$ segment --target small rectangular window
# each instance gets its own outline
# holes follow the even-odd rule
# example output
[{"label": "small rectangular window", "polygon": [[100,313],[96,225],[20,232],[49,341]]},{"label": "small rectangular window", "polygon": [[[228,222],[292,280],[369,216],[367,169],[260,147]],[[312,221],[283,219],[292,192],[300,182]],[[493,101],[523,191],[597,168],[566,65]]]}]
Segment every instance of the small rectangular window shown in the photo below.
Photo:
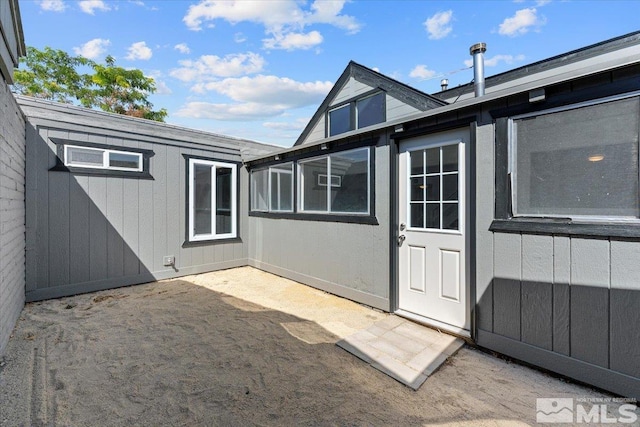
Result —
[{"label": "small rectangular window", "polygon": [[360,129],[369,126],[384,122],[385,120],[385,96],[384,92],[380,92],[374,95],[366,97],[357,101],[356,106],[357,128]]},{"label": "small rectangular window", "polygon": [[141,153],[107,149],[86,147],[69,145],[64,145],[65,166],[74,167],[126,171],[135,171],[139,172],[143,170],[143,154]]},{"label": "small rectangular window", "polygon": [[280,212],[291,212],[293,209],[293,163],[289,163],[284,165],[280,165],[269,168],[271,185],[270,210]]},{"label": "small rectangular window", "polygon": [[[369,147],[330,154],[325,156],[299,162],[300,198],[300,211],[354,214],[369,214],[370,184]],[[330,177],[330,185],[328,185],[328,177]]]},{"label": "small rectangular window", "polygon": [[511,159],[510,167],[513,180],[513,213],[517,216],[554,216],[575,218],[632,219],[640,217],[639,177],[639,140],[640,101],[638,97],[633,97],[557,111],[513,118],[512,122]]},{"label": "small rectangular window", "polygon": [[189,163],[189,201],[188,205],[189,209],[188,228],[189,241],[202,241],[237,237],[236,228],[237,205],[236,198],[237,166],[233,164],[190,158]]},{"label": "small rectangular window", "polygon": [[251,211],[293,212],[293,162],[288,163],[274,166],[265,169],[255,170],[251,172]]},{"label": "small rectangular window", "polygon": [[346,105],[329,111],[329,136],[333,136],[347,132],[353,129],[351,121],[351,103]]}]

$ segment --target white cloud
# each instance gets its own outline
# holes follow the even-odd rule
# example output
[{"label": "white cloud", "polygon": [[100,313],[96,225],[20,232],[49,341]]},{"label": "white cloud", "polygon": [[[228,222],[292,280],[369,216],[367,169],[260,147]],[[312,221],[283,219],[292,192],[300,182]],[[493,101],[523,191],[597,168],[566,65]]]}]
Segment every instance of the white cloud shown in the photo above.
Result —
[{"label": "white cloud", "polygon": [[279,130],[293,130],[300,131],[304,129],[308,122],[310,118],[299,118],[294,121],[280,122],[264,122],[263,126],[270,129]]},{"label": "white cloud", "polygon": [[234,41],[237,43],[242,43],[246,41],[247,39],[247,38],[242,32],[238,32],[234,34]]},{"label": "white cloud", "polygon": [[107,39],[95,38],[85,43],[78,47],[73,48],[74,53],[90,59],[95,59],[99,57],[105,53],[108,46],[112,43]]},{"label": "white cloud", "polygon": [[144,41],[136,42],[131,45],[128,49],[128,53],[125,59],[132,60],[149,60],[152,56],[152,50],[148,47]]},{"label": "white cloud", "polygon": [[78,2],[79,5],[82,11],[88,14],[94,15],[95,10],[106,11],[112,10],[103,0],[83,0]]},{"label": "white cloud", "polygon": [[276,99],[277,104],[289,108],[297,108],[320,103],[333,86],[329,81],[299,82],[288,78],[269,75],[259,75],[254,77],[229,78],[219,81],[204,83],[199,86],[201,90],[214,91],[227,96],[235,101],[247,103],[259,103],[263,105],[273,105]]},{"label": "white cloud", "polygon": [[218,77],[230,77],[249,74],[253,74],[262,71],[265,63],[264,59],[261,55],[250,52],[246,53],[226,55],[223,59],[215,55],[203,55],[197,60],[184,60],[178,62],[182,67],[171,71],[169,75],[185,82],[202,81],[208,81]]},{"label": "white cloud", "polygon": [[65,10],[66,9],[66,5],[63,0],[42,0],[41,2],[40,0],[40,5],[41,9],[46,11],[61,12]]},{"label": "white cloud", "polygon": [[264,47],[268,49],[281,49],[290,51],[298,49],[307,50],[322,43],[323,39],[322,35],[317,31],[312,31],[309,33],[296,33],[292,32],[285,35],[278,34],[269,39],[263,39]]},{"label": "white cloud", "polygon": [[[333,85],[330,81],[300,82],[287,78],[272,76],[259,75],[254,77],[230,78],[218,81],[196,85],[200,91],[210,90],[226,96],[235,102],[228,103],[189,102],[175,114],[183,117],[204,118],[229,121],[244,120],[260,120],[285,114],[289,110],[317,104],[324,98]],[[283,125],[271,124],[266,127],[276,128]],[[301,124],[297,129],[303,128],[305,124]]]},{"label": "white cloud", "polygon": [[162,80],[154,79],[156,90],[155,94],[162,95],[167,95],[172,93],[172,91],[166,83]]},{"label": "white cloud", "polygon": [[225,121],[256,121],[283,114],[287,107],[276,105],[266,106],[262,104],[254,103],[228,104],[217,104],[205,102],[188,102],[174,114],[179,117],[184,117],[204,119],[211,119]]},{"label": "white cloud", "polygon": [[188,54],[190,53],[190,49],[186,43],[179,43],[174,46],[174,49],[179,51],[179,52],[184,54]]},{"label": "white cloud", "polygon": [[[511,64],[515,62],[523,61],[525,58],[525,56],[521,54],[516,56],[510,55],[498,54],[490,58],[485,58],[484,65],[488,67],[492,67],[497,66],[501,61],[507,64]],[[463,62],[467,67],[471,67],[473,64],[473,59],[468,59]]]},{"label": "white cloud", "polygon": [[424,22],[424,24],[429,34],[429,39],[437,40],[446,37],[452,30],[452,26],[450,25],[453,15],[452,9],[444,12],[439,12],[435,14]]},{"label": "white cloud", "polygon": [[[350,34],[358,32],[362,26],[353,16],[341,14],[346,0],[336,0],[332,1],[320,0],[314,1],[308,9],[304,9],[304,2],[293,0],[274,0],[270,1],[254,0],[219,1],[213,0],[200,0],[199,4],[191,5],[183,19],[188,28],[195,31],[201,30],[204,23],[209,22],[208,27],[213,25],[212,21],[219,19],[225,20],[232,24],[246,21],[264,25],[265,33],[271,37],[264,40],[265,45],[279,46],[279,39],[285,39],[290,34],[295,32],[299,39],[305,27],[316,24],[328,24],[345,30]],[[297,48],[308,49],[309,42],[314,41],[314,47],[322,36],[316,31],[307,34],[305,42],[289,43],[289,51]]]},{"label": "white cloud", "polygon": [[514,17],[507,18],[501,23],[498,30],[499,34],[513,37],[527,33],[532,27],[539,27],[545,24],[545,19],[537,17],[537,10],[534,8],[527,8],[516,11]]},{"label": "white cloud", "polygon": [[436,72],[427,68],[427,66],[425,65],[420,64],[413,68],[410,73],[409,76],[413,78],[426,79],[433,78],[436,74]]}]

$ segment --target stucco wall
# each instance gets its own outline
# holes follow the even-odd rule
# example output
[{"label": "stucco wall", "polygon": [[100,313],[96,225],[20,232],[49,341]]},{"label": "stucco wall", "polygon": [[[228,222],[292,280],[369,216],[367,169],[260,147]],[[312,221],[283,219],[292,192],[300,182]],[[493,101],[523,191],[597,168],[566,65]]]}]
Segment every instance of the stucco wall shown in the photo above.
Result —
[{"label": "stucco wall", "polygon": [[25,301],[25,122],[22,114],[6,83],[0,79],[0,355],[3,354],[6,344]]}]

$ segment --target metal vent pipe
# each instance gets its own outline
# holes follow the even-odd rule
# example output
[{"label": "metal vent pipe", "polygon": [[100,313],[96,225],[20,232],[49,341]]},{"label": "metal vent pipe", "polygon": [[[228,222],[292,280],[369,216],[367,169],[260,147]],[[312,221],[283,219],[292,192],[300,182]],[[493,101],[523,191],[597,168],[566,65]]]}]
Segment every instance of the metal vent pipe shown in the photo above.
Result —
[{"label": "metal vent pipe", "polygon": [[484,54],[486,51],[486,43],[478,43],[470,46],[470,53],[473,57],[474,77],[474,83],[475,95],[476,97],[483,96],[485,92],[484,59]]}]

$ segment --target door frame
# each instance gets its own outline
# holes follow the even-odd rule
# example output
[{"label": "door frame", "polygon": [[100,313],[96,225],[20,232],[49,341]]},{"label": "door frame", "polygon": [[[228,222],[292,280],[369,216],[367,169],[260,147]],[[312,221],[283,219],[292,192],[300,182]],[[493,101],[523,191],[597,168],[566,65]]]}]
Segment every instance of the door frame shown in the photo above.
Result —
[{"label": "door frame", "polygon": [[[407,132],[400,131],[390,135],[390,204],[390,280],[390,311],[394,313],[399,311],[399,253],[398,238],[400,234],[399,227],[399,165],[400,143],[406,139],[458,130],[464,130],[469,133],[468,144],[465,144],[465,193],[466,203],[464,215],[466,224],[465,239],[465,283],[468,288],[468,297],[467,305],[470,327],[469,331],[462,331],[450,330],[449,332],[468,338],[475,342],[477,337],[476,302],[476,229],[475,225],[476,193],[475,177],[476,173],[476,134],[477,126],[476,117],[470,117],[465,119],[448,122]],[[426,322],[422,317],[409,315],[405,312],[398,313],[417,322],[426,323],[433,327],[443,326]]]}]

